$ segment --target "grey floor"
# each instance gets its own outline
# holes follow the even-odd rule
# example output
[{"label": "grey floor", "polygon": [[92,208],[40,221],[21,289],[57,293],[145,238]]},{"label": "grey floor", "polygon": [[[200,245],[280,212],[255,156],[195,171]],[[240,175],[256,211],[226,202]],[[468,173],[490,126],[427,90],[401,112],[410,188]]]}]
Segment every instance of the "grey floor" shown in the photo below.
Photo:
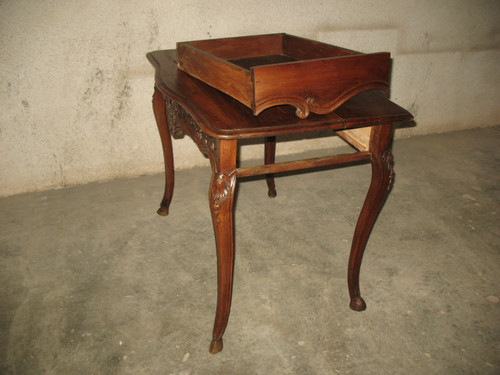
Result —
[{"label": "grey floor", "polygon": [[240,182],[235,213],[236,251],[233,307],[222,352],[214,356],[208,353],[216,296],[216,275],[214,241],[207,200],[209,168],[177,171],[176,189],[169,217],[155,215],[163,188],[162,175],[14,196],[0,200],[0,373],[5,374],[350,374],[500,374],[500,264],[499,247],[500,127],[399,140],[394,145],[396,181],[368,243],[361,274],[361,290],[369,308],[364,312],[350,311],[346,282],[346,267],[354,225],[369,183],[370,166],[364,165],[277,177],[278,197],[269,200],[263,180]]}]

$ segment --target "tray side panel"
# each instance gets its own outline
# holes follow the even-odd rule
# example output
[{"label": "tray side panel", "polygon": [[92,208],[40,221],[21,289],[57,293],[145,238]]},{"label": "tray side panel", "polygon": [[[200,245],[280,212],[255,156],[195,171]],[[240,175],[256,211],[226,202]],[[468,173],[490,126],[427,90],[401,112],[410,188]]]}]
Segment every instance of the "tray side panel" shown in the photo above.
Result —
[{"label": "tray side panel", "polygon": [[178,60],[178,68],[192,76],[221,91],[231,96],[247,106],[251,107],[253,100],[253,96],[252,83],[250,71],[229,63],[221,59],[211,56],[184,43],[177,44]]},{"label": "tray side panel", "polygon": [[359,92],[376,89],[385,92],[389,92],[390,66],[390,53],[375,53],[306,61],[273,66],[260,66],[252,69],[253,73],[255,102],[254,113],[258,114],[265,109],[275,105],[286,104],[294,105],[298,110],[296,114],[302,118],[306,118],[310,111],[320,114],[330,113]]},{"label": "tray side panel", "polygon": [[358,55],[362,53],[355,51],[331,45],[291,35],[285,34],[283,37],[283,53],[298,60],[308,60],[351,55]]},{"label": "tray side panel", "polygon": [[269,34],[263,35],[237,37],[231,38],[215,39],[178,43],[178,45],[188,45],[199,50],[218,57],[222,59],[236,59],[259,56],[278,54],[282,54],[282,42],[283,34]]},{"label": "tray side panel", "polygon": [[306,120],[302,120],[294,116],[292,106],[278,106],[265,111],[258,116],[254,116],[250,110],[219,91],[180,71],[177,67],[177,56],[175,50],[163,50],[151,52],[147,54],[148,59],[155,68],[155,85],[165,97],[171,98],[182,106],[196,121],[208,135],[215,138],[232,139],[251,138],[289,134],[299,134],[310,131],[335,130],[399,121],[408,121],[412,119],[412,115],[399,106],[391,102],[383,95],[377,92],[365,92],[354,97],[334,112],[320,116],[312,115]]}]

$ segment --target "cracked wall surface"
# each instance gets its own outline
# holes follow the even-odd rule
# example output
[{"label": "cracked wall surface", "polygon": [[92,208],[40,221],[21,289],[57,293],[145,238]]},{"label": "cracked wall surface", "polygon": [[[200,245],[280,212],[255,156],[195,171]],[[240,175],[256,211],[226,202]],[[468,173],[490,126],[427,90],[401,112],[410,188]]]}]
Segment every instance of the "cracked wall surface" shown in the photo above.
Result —
[{"label": "cracked wall surface", "polygon": [[[54,1],[4,0],[0,2],[0,196],[159,172],[163,169],[161,147],[151,107],[154,71],[144,56],[150,50],[174,48],[177,41],[278,32],[286,32],[366,52],[390,51],[393,59],[391,98],[416,116],[416,126],[397,130],[396,138],[499,124],[500,70],[500,4],[497,0],[417,1],[310,1],[286,0],[244,2],[223,0],[215,2],[197,0],[141,1]],[[177,169],[208,163],[188,138],[173,142]],[[324,138],[318,141],[304,140],[278,143],[278,153],[283,154],[336,146],[341,143],[335,138]],[[261,158],[263,151],[261,145],[244,145],[241,150],[241,158]]]}]

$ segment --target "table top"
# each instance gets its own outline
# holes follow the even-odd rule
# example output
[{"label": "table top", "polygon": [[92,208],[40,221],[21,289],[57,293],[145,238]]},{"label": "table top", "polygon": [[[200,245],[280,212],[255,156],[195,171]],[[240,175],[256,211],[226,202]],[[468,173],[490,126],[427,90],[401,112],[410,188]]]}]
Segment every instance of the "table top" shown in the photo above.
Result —
[{"label": "table top", "polygon": [[364,126],[371,126],[391,122],[409,121],[413,119],[412,115],[407,111],[389,100],[381,93],[377,91],[367,91],[359,94],[349,100],[332,113],[321,115],[311,113],[307,119],[301,119],[295,116],[295,108],[291,106],[278,106],[267,109],[255,117],[250,109],[229,96],[177,69],[177,57],[176,50],[161,50],[148,53],[147,57],[156,70],[155,81],[156,86],[163,95],[172,99],[181,105],[197,122],[206,134],[215,138],[230,139],[249,138],[287,134],[299,134],[330,129],[339,130]]}]

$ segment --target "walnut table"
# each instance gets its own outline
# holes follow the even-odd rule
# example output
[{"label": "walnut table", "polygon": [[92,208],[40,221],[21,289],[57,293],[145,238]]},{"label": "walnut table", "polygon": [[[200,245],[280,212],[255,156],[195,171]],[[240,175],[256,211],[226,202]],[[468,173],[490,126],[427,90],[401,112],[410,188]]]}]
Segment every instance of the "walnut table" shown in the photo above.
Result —
[{"label": "walnut table", "polygon": [[[174,182],[174,172],[171,136],[177,138],[187,134],[210,160],[212,173],[209,189],[209,202],[215,235],[217,258],[217,305],[210,352],[217,353],[223,349],[223,336],[229,317],[232,293],[234,246],[233,209],[235,186],[238,178],[265,174],[268,187],[268,195],[273,198],[276,194],[273,173],[368,160],[372,166],[372,177],[370,186],[355,229],[348,265],[348,286],[350,297],[350,308],[360,312],[367,307],[360,295],[359,276],[361,261],[371,229],[393,181],[392,155],[390,150],[393,123],[412,120],[411,114],[389,100],[379,91],[367,91],[356,95],[332,113],[321,115],[311,114],[306,120],[295,117],[295,108],[291,106],[275,106],[254,117],[251,110],[230,97],[177,69],[176,50],[164,50],[149,53],[147,57],[156,70],[153,108],[163,147],[166,175],[165,191],[158,214],[167,215],[173,192]],[[357,152],[288,162],[275,163],[275,152],[276,136],[291,134],[305,135],[324,130],[332,130],[356,148]],[[237,168],[237,149],[238,139],[263,138],[265,143],[264,164],[259,166]]]}]

